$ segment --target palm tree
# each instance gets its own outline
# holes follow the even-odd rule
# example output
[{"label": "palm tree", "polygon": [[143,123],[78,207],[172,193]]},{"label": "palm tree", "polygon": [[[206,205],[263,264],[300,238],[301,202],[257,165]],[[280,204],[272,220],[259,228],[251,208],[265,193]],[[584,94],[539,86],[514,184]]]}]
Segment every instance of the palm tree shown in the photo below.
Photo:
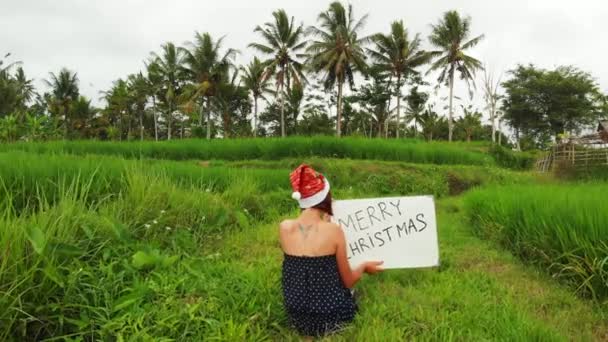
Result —
[{"label": "palm tree", "polygon": [[419,92],[417,86],[416,86],[412,88],[411,87],[409,95],[406,97],[407,105],[407,111],[405,116],[405,120],[408,124],[413,121],[414,127],[414,133],[416,137],[418,133],[417,127],[422,121],[422,115],[426,105],[429,95],[423,92]]},{"label": "palm tree", "polygon": [[476,111],[474,111],[469,108],[463,107],[464,116],[458,120],[458,124],[462,129],[465,133],[467,142],[471,142],[473,134],[477,131],[482,129],[481,122],[482,114]]},{"label": "palm tree", "polygon": [[252,43],[248,46],[253,48],[266,55],[272,56],[263,63],[266,65],[265,77],[267,78],[273,75],[275,77],[281,117],[281,136],[285,138],[284,100],[283,100],[285,88],[291,89],[291,82],[300,85],[306,80],[303,74],[303,65],[298,59],[304,57],[303,51],[307,43],[304,39],[304,34],[303,23],[296,27],[294,24],[294,17],[289,18],[284,9],[273,12],[274,22],[268,22],[261,26],[257,26],[254,31],[260,33],[266,44],[258,43]]},{"label": "palm tree", "polygon": [[51,94],[53,103],[52,107],[56,109],[58,116],[63,116],[65,133],[65,138],[67,139],[69,135],[69,127],[70,123],[69,119],[72,102],[77,100],[79,96],[79,87],[78,89],[79,80],[77,74],[63,67],[58,74],[50,73],[50,79],[44,81],[51,89]]},{"label": "palm tree", "polygon": [[109,120],[116,130],[116,134],[121,141],[124,129],[125,115],[129,121],[128,115],[130,103],[128,86],[126,81],[122,79],[119,79],[114,81],[111,89],[102,93],[103,97],[107,104],[104,111],[109,118]]},{"label": "palm tree", "polygon": [[162,88],[162,76],[155,72],[159,68],[153,60],[152,62],[146,63],[147,76],[148,94],[152,99],[152,112],[153,116],[154,126],[155,141],[158,141],[158,127],[157,108],[157,104],[156,100],[158,95]]},{"label": "palm tree", "polygon": [[428,105],[427,108],[421,116],[421,127],[424,135],[429,141],[433,141],[433,135],[437,130],[440,125],[443,118],[438,116],[438,115],[434,110],[432,105]]},{"label": "palm tree", "polygon": [[79,138],[85,138],[89,136],[89,132],[88,128],[90,121],[98,111],[91,104],[92,101],[81,95],[80,95],[77,100],[73,101],[72,106],[71,112],[72,120],[72,128],[76,130],[74,131],[79,133]]},{"label": "palm tree", "polygon": [[268,85],[268,79],[265,75],[265,64],[256,57],[254,57],[253,61],[249,63],[246,67],[241,67],[241,71],[243,72],[243,76],[241,76],[241,80],[245,88],[249,90],[254,100],[254,121],[253,136],[257,138],[257,129],[258,99],[260,98],[265,99],[264,94],[271,91]]},{"label": "palm tree", "polygon": [[149,87],[148,80],[144,77],[142,73],[129,75],[127,79],[128,95],[130,98],[130,102],[134,104],[134,109],[138,116],[140,129],[140,140],[144,140],[144,126],[143,119],[145,111],[145,107],[148,100],[149,91]]},{"label": "palm tree", "polygon": [[183,61],[182,50],[178,49],[173,43],[169,42],[162,45],[162,56],[155,53],[151,54],[152,63],[150,63],[150,71],[160,79],[161,89],[161,98],[164,102],[167,109],[167,139],[171,139],[173,116],[174,112],[177,108],[177,99],[181,90],[181,82],[184,70],[183,67]]},{"label": "palm tree", "polygon": [[23,68],[18,67],[15,74],[15,81],[17,85],[18,92],[17,105],[17,109],[19,113],[21,122],[25,121],[25,114],[27,103],[31,101],[35,95],[35,91],[32,79],[28,79],[25,74]]},{"label": "palm tree", "polygon": [[432,64],[429,72],[439,70],[441,70],[438,80],[439,83],[446,83],[449,87],[449,117],[448,121],[449,135],[449,141],[452,141],[453,129],[453,91],[455,74],[458,72],[461,79],[465,80],[469,91],[474,78],[474,74],[477,69],[482,69],[482,65],[480,61],[472,57],[465,54],[465,51],[475,46],[484,38],[483,34],[469,40],[471,19],[468,17],[462,18],[457,11],[449,11],[444,13],[438,24],[432,26],[432,32],[429,38],[431,44],[439,49],[429,53],[436,59]]},{"label": "palm tree", "polygon": [[396,78],[397,96],[397,124],[396,137],[399,138],[399,133],[401,121],[400,111],[401,109],[401,88],[409,76],[418,74],[416,68],[428,62],[431,56],[420,48],[421,41],[418,33],[410,42],[408,35],[408,31],[404,26],[403,21],[394,21],[391,26],[391,33],[386,35],[379,33],[370,37],[375,44],[375,50],[367,49],[371,56],[382,70],[389,73],[392,77]]},{"label": "palm tree", "polygon": [[238,72],[234,72],[231,76],[227,74],[224,75],[224,79],[218,84],[217,94],[214,100],[215,107],[220,115],[222,123],[223,135],[225,138],[229,138],[232,134],[233,122],[236,118],[239,107],[243,104],[238,100],[242,99],[246,102],[249,101],[247,89],[241,86],[237,83],[238,77]]},{"label": "palm tree", "polygon": [[312,41],[307,50],[310,54],[309,64],[314,72],[323,74],[325,90],[329,90],[336,85],[338,94],[337,105],[337,111],[336,136],[341,137],[341,123],[343,88],[344,83],[348,82],[352,90],[354,86],[354,73],[358,71],[365,72],[366,66],[363,46],[370,38],[359,38],[359,34],[367,19],[367,14],[355,21],[353,10],[350,4],[346,10],[341,3],[336,1],[330,4],[329,9],[319,15],[318,19],[320,23],[319,27],[310,27],[308,31],[317,39]]},{"label": "palm tree", "polygon": [[219,84],[223,80],[224,76],[233,65],[232,61],[238,52],[233,49],[228,49],[223,53],[220,52],[221,47],[224,37],[219,38],[215,43],[209,33],[202,33],[196,32],[194,42],[188,43],[192,49],[181,48],[184,58],[185,70],[187,75],[194,83],[193,93],[191,96],[191,100],[201,99],[199,118],[199,123],[202,129],[203,121],[204,99],[207,98],[207,139],[211,139],[210,110],[210,97],[216,95]]}]

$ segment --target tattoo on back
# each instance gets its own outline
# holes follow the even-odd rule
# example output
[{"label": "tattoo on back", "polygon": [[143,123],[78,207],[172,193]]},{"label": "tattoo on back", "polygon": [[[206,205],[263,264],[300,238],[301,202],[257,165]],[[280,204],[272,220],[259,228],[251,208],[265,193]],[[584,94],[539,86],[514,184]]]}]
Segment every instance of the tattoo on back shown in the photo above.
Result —
[{"label": "tattoo on back", "polygon": [[299,225],[298,223],[300,233],[304,236],[304,239],[306,239],[310,231],[313,226],[314,225],[311,225],[305,226],[299,223]]}]

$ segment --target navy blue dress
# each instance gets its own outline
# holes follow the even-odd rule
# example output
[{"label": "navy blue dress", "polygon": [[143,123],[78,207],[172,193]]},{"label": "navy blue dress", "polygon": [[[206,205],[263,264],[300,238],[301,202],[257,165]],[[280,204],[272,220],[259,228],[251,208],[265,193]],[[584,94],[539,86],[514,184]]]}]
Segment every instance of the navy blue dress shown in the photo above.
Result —
[{"label": "navy blue dress", "polygon": [[353,320],[356,313],[357,307],[350,290],[344,286],[338,271],[336,256],[332,255],[315,257],[301,256],[294,256],[285,254],[282,269],[282,284],[285,308],[291,323],[300,334],[308,336],[319,336],[339,330],[345,325]]}]

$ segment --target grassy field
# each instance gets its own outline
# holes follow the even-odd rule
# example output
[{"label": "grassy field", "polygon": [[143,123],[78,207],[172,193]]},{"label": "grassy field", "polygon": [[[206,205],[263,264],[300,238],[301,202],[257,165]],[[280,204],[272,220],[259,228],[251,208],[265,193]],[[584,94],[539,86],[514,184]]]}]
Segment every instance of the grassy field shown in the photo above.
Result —
[{"label": "grassy field", "polygon": [[113,155],[128,158],[150,158],[174,160],[187,160],[191,159],[206,160],[218,159],[223,160],[241,160],[256,159],[275,160],[292,157],[304,158],[313,156],[331,158],[340,158],[386,160],[417,163],[484,165],[493,164],[493,158],[483,151],[485,146],[479,143],[450,145],[444,142],[426,143],[416,140],[392,140],[353,138],[336,139],[329,137],[316,137],[310,138],[294,137],[287,139],[223,139],[207,141],[203,140],[181,140],[158,142],[151,141],[122,143],[118,142],[83,141],[58,141],[42,143],[20,143],[0,145],[0,151],[20,150],[30,152],[56,153]]},{"label": "grassy field", "polygon": [[[289,170],[304,160],[328,174],[337,198],[357,198],[413,194],[433,194],[437,197],[441,267],[427,270],[396,270],[365,279],[358,286],[361,296],[361,310],[354,324],[342,333],[325,338],[329,341],[474,340],[602,341],[608,339],[608,311],[605,300],[571,286],[572,276],[556,282],[542,257],[504,244],[507,238],[489,232],[487,222],[493,221],[553,241],[555,232],[534,225],[534,220],[516,221],[517,213],[509,214],[508,208],[521,208],[549,226],[576,227],[576,238],[563,240],[564,246],[578,246],[586,257],[603,252],[591,242],[605,234],[601,202],[582,199],[574,205],[559,187],[571,187],[573,196],[596,198],[607,185],[553,185],[554,181],[528,172],[511,171],[488,164],[411,163],[310,156],[284,155],[260,160],[228,158],[201,161],[191,156],[184,160],[137,159],[135,154],[79,155],[49,147],[48,152],[15,150],[11,144],[0,156],[0,297],[0,340],[17,341],[51,340],[230,341],[299,340],[287,324],[280,291],[280,254],[275,223],[297,213],[287,181]],[[465,148],[455,144],[454,149],[485,155],[480,145]],[[514,205],[507,193],[519,194],[526,205]],[[470,214],[487,208],[488,216],[500,213],[505,216],[474,217]],[[535,251],[545,247],[540,239],[531,239]],[[429,148],[414,141],[401,144]]]},{"label": "grassy field", "polygon": [[525,259],[543,266],[555,277],[573,284],[577,291],[595,298],[608,298],[608,206],[604,200],[608,191],[608,183],[588,183],[586,184],[570,184],[535,186],[512,186],[492,188],[477,191],[467,196],[467,210],[472,226],[479,235],[497,241]]}]

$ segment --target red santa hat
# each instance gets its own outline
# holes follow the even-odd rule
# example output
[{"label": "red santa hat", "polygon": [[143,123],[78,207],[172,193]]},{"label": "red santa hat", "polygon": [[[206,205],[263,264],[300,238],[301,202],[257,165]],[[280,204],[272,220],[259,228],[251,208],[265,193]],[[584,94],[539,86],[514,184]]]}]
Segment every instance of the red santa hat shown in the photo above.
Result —
[{"label": "red santa hat", "polygon": [[290,174],[290,181],[293,189],[292,198],[298,201],[301,209],[302,207],[303,209],[312,207],[322,202],[326,197],[330,189],[329,183],[325,177],[317,172],[309,166],[303,163]]}]

